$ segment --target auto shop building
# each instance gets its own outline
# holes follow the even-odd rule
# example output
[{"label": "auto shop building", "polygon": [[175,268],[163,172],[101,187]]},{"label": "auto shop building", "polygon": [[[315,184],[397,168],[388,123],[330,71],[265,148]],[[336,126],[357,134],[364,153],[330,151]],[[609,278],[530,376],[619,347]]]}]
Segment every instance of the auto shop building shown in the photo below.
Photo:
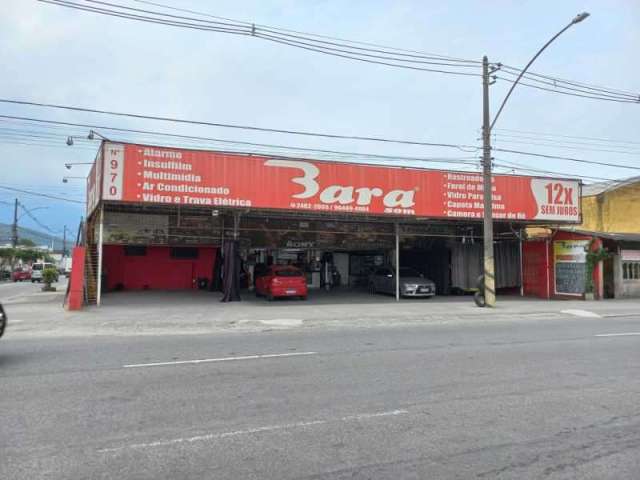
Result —
[{"label": "auto shop building", "polygon": [[[410,267],[435,281],[438,295],[473,290],[482,268],[482,239],[483,191],[482,175],[472,172],[448,171],[199,150],[103,141],[87,180],[87,206],[84,302],[99,305],[103,295],[122,290],[223,289],[233,276],[237,287],[252,289],[256,272],[268,264],[292,264],[304,270],[312,297],[314,288],[366,289],[369,275],[380,267]],[[576,180],[495,174],[493,181],[493,213],[495,220],[496,283],[500,291],[522,293],[522,248],[521,233],[527,224],[575,224],[581,221],[579,200],[581,184]]]}]

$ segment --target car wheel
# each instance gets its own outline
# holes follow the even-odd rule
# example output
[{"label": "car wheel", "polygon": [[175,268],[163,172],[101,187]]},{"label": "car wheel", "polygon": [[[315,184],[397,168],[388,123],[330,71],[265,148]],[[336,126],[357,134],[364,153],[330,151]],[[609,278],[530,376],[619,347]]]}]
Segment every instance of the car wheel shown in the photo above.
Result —
[{"label": "car wheel", "polygon": [[300,300],[305,301],[307,298],[307,296],[305,295],[303,295],[299,297]]}]

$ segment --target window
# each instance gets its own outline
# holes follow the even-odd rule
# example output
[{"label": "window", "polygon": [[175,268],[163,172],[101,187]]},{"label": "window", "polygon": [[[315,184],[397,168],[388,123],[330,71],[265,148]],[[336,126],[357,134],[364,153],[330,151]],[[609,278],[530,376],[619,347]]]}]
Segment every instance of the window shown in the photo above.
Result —
[{"label": "window", "polygon": [[146,246],[136,245],[126,245],[124,248],[124,255],[127,256],[146,256],[147,252],[147,248]]},{"label": "window", "polygon": [[274,272],[275,276],[280,277],[302,277],[304,273],[300,270],[296,269],[276,269],[278,270],[274,270]]},{"label": "window", "polygon": [[635,261],[631,262],[623,262],[623,280],[640,280],[640,261]]},{"label": "window", "polygon": [[194,247],[172,247],[170,253],[171,258],[178,259],[197,259],[199,252],[198,248]]}]

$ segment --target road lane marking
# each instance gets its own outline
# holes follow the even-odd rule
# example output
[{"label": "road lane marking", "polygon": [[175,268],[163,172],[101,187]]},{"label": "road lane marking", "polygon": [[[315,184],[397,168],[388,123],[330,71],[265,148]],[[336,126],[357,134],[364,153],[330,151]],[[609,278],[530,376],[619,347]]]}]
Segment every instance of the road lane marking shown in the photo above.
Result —
[{"label": "road lane marking", "polygon": [[594,336],[596,337],[609,337],[628,336],[640,336],[640,332],[628,332],[626,333],[618,333],[598,334]]},{"label": "road lane marking", "polygon": [[573,309],[569,309],[565,310],[561,310],[561,313],[567,314],[579,317],[592,318],[600,318],[602,317],[598,314],[594,312],[585,310]]},{"label": "road lane marking", "polygon": [[98,452],[103,453],[116,452],[129,449],[143,449],[199,442],[216,440],[246,435],[261,433],[305,428],[313,426],[322,425],[338,422],[348,422],[356,420],[363,420],[408,414],[407,410],[398,409],[390,411],[373,413],[363,413],[347,416],[332,420],[321,420],[305,421],[259,427],[226,432],[205,434],[189,437],[183,437],[144,443],[139,443],[114,447],[99,449]]},{"label": "road lane marking", "polygon": [[362,420],[381,417],[402,415],[410,412],[406,411],[408,410],[398,409],[393,411],[374,413],[365,413],[342,417],[342,421]]},{"label": "road lane marking", "polygon": [[123,365],[123,368],[131,368],[150,367],[175,365],[192,364],[209,363],[231,361],[277,358],[314,355],[318,352],[294,352],[292,353],[268,354],[256,355],[212,358],[180,361],[158,362],[153,363],[133,364]]}]

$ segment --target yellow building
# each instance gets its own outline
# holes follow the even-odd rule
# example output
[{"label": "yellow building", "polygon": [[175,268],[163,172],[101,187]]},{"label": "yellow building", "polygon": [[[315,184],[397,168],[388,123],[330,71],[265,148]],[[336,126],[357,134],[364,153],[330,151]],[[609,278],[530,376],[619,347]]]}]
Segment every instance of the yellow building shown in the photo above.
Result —
[{"label": "yellow building", "polygon": [[617,182],[602,182],[584,186],[582,192],[582,207],[583,223],[575,228],[582,230],[607,233],[640,233],[640,176]]}]

